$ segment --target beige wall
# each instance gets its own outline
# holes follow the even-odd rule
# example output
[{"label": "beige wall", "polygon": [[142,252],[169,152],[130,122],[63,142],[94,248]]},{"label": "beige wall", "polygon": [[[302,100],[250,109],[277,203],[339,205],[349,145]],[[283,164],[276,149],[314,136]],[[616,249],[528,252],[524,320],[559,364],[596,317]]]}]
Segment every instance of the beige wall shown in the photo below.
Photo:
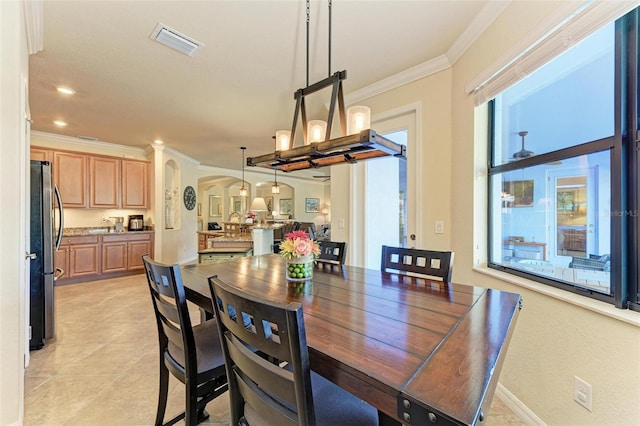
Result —
[{"label": "beige wall", "polygon": [[[640,314],[617,311],[609,305],[559,291],[555,292],[526,280],[517,280],[523,285],[518,285],[474,271],[474,245],[480,247],[485,244],[486,204],[486,133],[474,127],[483,128],[487,115],[478,110],[476,122],[472,96],[465,93],[465,87],[514,44],[562,8],[566,8],[567,2],[513,2],[489,29],[453,67],[452,101],[452,152],[456,166],[452,178],[452,189],[456,195],[452,200],[452,241],[452,246],[456,253],[455,280],[519,293],[523,295],[524,304],[500,379],[501,384],[532,413],[545,423],[553,425],[635,425],[640,424]],[[573,376],[578,376],[593,386],[593,412],[588,411],[573,401]],[[487,262],[483,249],[475,251],[476,262]]]},{"label": "beige wall", "polygon": [[0,197],[4,206],[0,209],[0,273],[2,280],[0,292],[0,424],[5,425],[21,424],[23,415],[24,371],[24,358],[26,351],[26,303],[28,292],[26,263],[24,254],[28,248],[26,242],[28,213],[27,208],[28,175],[27,168],[27,142],[24,137],[24,96],[28,75],[27,52],[22,1],[0,1],[0,97]]}]

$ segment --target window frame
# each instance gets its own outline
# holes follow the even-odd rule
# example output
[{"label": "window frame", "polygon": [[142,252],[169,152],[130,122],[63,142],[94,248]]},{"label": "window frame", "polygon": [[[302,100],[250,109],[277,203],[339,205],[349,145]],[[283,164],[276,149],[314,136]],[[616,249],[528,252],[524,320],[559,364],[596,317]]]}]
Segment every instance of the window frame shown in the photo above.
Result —
[{"label": "window frame", "polygon": [[611,203],[610,211],[620,213],[611,215],[610,250],[611,256],[610,291],[606,294],[572,284],[493,262],[493,240],[496,236],[492,225],[493,203],[488,203],[487,228],[487,239],[488,267],[598,300],[612,304],[619,308],[627,308],[640,311],[640,266],[640,152],[640,129],[638,121],[639,116],[640,90],[638,86],[639,67],[638,48],[638,26],[640,7],[615,21],[614,132],[612,136],[580,144],[509,163],[494,165],[495,133],[495,98],[488,102],[488,147],[487,168],[488,172],[487,189],[488,199],[492,200],[500,188],[492,188],[492,177],[503,173],[597,152],[609,151],[611,175],[610,180]]}]

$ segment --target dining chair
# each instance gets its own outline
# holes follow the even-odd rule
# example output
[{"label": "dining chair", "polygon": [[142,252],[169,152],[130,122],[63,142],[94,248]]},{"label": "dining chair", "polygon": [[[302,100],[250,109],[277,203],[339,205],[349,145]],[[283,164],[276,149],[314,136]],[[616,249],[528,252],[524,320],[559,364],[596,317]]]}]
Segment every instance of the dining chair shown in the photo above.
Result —
[{"label": "dining chair", "polygon": [[285,239],[286,234],[300,229],[300,222],[293,222],[291,223],[285,223],[281,228],[277,229],[278,233],[274,232],[274,236],[273,253],[279,253],[280,249],[279,248],[280,243]]},{"label": "dining chair", "polygon": [[[296,302],[285,304],[276,303],[246,293],[224,282],[215,275],[208,280],[223,349],[229,382],[229,393],[231,408],[231,425],[271,425],[378,425],[378,416],[376,409],[338,386],[310,370],[302,306]],[[243,320],[238,322],[237,312],[241,312]]]},{"label": "dining chair", "polygon": [[320,254],[317,260],[317,262],[321,264],[325,264],[343,266],[345,262],[346,255],[347,243],[345,242],[322,241],[318,241],[320,249]]},{"label": "dining chair", "polygon": [[448,251],[436,251],[386,246],[382,245],[381,270],[385,272],[391,270],[401,272],[407,272],[437,277],[441,278],[445,282],[451,282],[451,278],[453,270],[454,252]]},{"label": "dining chair", "polygon": [[[223,355],[215,319],[207,320],[193,327],[190,319],[180,272],[179,265],[166,265],[153,261],[146,253],[142,258],[153,303],[158,331],[160,376],[159,385],[159,394],[155,425],[171,425],[184,418],[187,426],[195,425],[209,416],[205,411],[206,404],[226,391],[228,387]],[[167,401],[169,372],[185,385],[186,402],[185,411],[163,424]]]}]

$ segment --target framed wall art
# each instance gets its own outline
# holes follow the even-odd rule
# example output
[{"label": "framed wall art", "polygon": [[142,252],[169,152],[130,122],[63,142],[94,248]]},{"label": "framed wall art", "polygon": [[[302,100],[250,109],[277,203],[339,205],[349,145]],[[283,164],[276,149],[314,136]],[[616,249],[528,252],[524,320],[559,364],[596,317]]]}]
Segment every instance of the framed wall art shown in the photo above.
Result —
[{"label": "framed wall art", "polygon": [[279,214],[282,215],[293,215],[292,199],[290,198],[279,199]]},{"label": "framed wall art", "polygon": [[308,213],[319,213],[320,211],[320,199],[318,198],[305,198],[305,212]]},{"label": "framed wall art", "polygon": [[267,208],[267,215],[270,216],[272,215],[273,207],[273,197],[271,196],[266,196],[268,197],[264,197]]},{"label": "framed wall art", "polygon": [[[502,190],[509,198],[505,207],[532,207],[534,204],[534,180],[521,180],[517,181],[504,181]],[[513,197],[512,202],[511,197]]]}]

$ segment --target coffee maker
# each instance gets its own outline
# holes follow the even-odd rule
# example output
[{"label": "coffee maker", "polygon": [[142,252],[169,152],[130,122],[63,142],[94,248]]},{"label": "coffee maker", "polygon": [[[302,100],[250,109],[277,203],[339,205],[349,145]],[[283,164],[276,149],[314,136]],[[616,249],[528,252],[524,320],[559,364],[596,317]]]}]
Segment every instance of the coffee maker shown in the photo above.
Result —
[{"label": "coffee maker", "polygon": [[128,231],[142,231],[144,228],[144,222],[143,215],[129,215],[128,226]]},{"label": "coffee maker", "polygon": [[124,230],[124,217],[110,217],[110,219],[112,223],[111,227],[110,232],[123,232]]}]

